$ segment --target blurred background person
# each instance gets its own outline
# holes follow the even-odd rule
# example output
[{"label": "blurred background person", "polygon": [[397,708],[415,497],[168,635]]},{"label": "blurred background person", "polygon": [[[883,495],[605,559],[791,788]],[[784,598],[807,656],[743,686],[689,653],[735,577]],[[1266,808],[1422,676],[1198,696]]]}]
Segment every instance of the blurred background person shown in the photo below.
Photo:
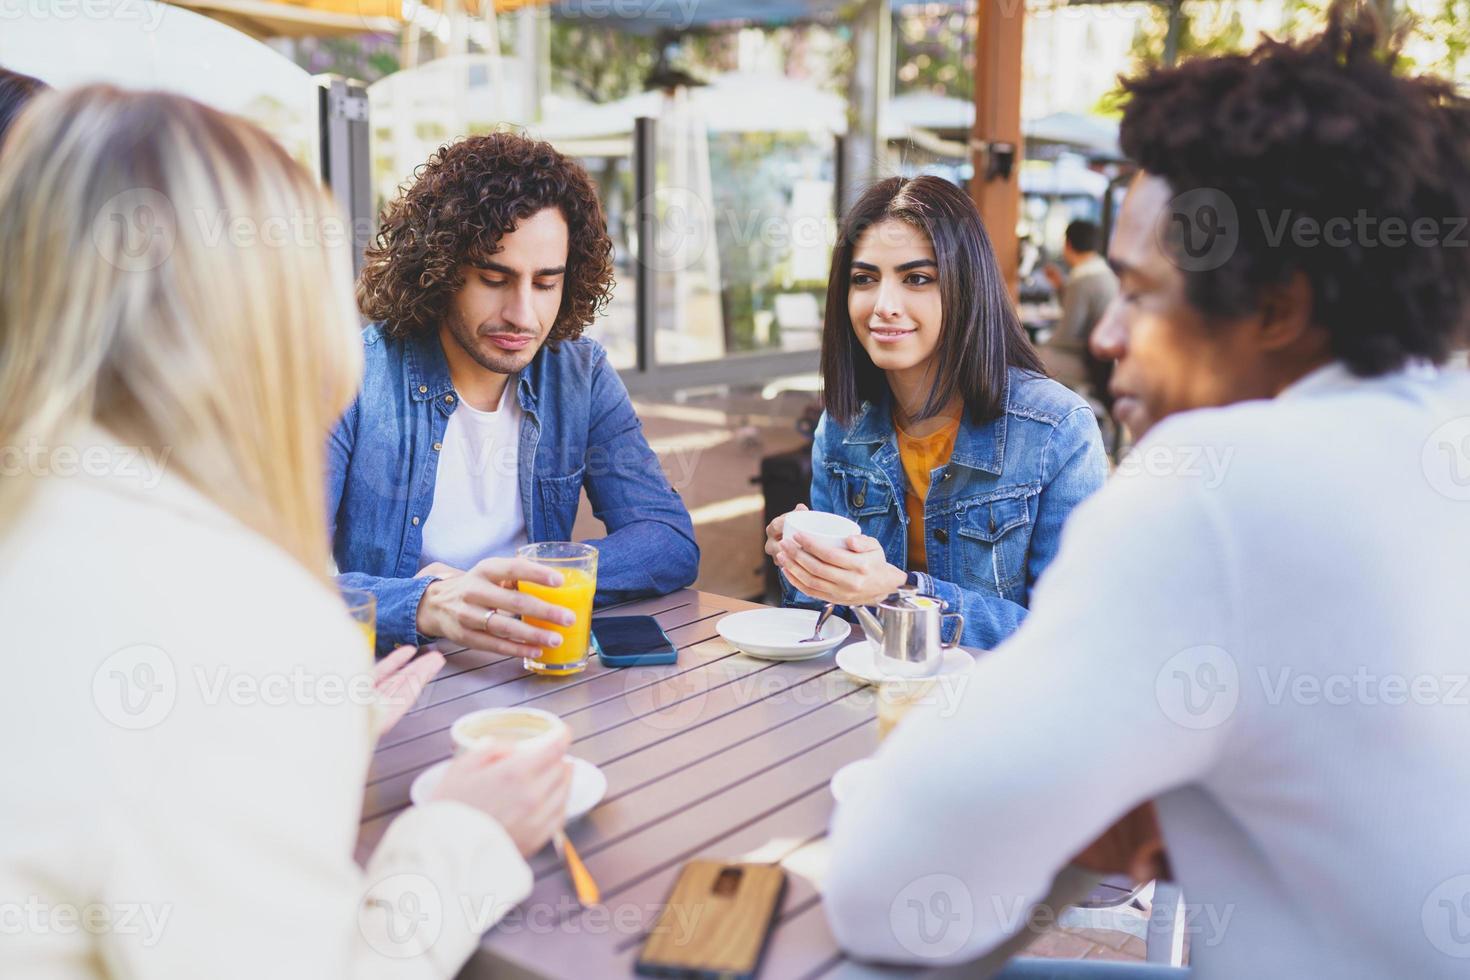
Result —
[{"label": "blurred background person", "polygon": [[1053,378],[1109,406],[1107,390],[1111,363],[1092,355],[1088,343],[1090,334],[1118,292],[1118,280],[1101,253],[1101,231],[1095,223],[1076,219],[1065,230],[1062,258],[1067,268],[1066,274],[1054,264],[1046,266],[1046,276],[1061,298],[1061,317],[1039,352]]},{"label": "blurred background person", "polygon": [[[570,781],[560,745],[507,758],[497,748],[458,757],[432,801],[398,817],[363,870],[353,857],[378,709],[394,719],[443,659],[436,654],[405,668],[402,650],[380,671],[331,580],[323,493],[326,435],[357,388],[362,364],[344,223],[317,183],[257,127],[177,96],[94,87],[41,98],[20,117],[0,162],[0,441],[7,473],[0,485],[0,615],[9,630],[0,713],[7,832],[0,841],[0,892],[45,910],[133,908],[138,928],[34,928],[7,935],[0,961],[3,976],[198,978],[451,977],[476,946],[476,927],[459,914],[433,918],[431,937],[399,914],[431,888],[448,908],[508,909],[531,889],[526,860],[560,824]],[[407,686],[385,710],[378,691]],[[240,234],[211,235],[221,215]]]}]

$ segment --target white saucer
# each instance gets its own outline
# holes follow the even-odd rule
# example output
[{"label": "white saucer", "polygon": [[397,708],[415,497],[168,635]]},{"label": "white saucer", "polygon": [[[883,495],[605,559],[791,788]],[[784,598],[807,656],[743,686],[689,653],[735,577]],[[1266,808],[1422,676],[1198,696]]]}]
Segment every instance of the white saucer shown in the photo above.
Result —
[{"label": "white saucer", "polygon": [[811,659],[825,654],[846,640],[851,630],[850,624],[834,615],[823,625],[821,641],[810,643],[800,642],[812,635],[819,613],[814,610],[779,608],[764,608],[732,614],[721,619],[716,626],[719,635],[745,654],[762,659],[788,661]]},{"label": "white saucer", "polygon": [[857,787],[867,776],[872,767],[877,763],[874,758],[863,758],[850,763],[837,770],[830,779],[829,788],[835,800],[840,803],[845,799],[850,798]]},{"label": "white saucer", "polygon": [[[567,806],[566,820],[571,821],[583,816],[599,803],[607,791],[607,777],[593,762],[567,755],[566,760],[573,764],[572,784]],[[421,772],[414,780],[410,788],[410,800],[417,805],[424,804],[445,773],[452,760],[445,760]]]},{"label": "white saucer", "polygon": [[[874,651],[870,641],[864,640],[847,646],[838,652],[836,662],[839,668],[855,679],[871,684],[877,684],[889,679],[900,679],[898,675],[888,675],[880,672],[874,656]],[[972,654],[961,648],[945,650],[940,668],[935,677],[964,673],[974,666],[975,659]]]}]

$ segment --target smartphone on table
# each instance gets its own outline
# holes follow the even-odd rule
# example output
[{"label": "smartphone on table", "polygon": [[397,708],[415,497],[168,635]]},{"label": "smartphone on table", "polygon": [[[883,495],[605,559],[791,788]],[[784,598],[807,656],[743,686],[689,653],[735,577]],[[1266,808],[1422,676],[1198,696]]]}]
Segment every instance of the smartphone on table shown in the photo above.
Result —
[{"label": "smartphone on table", "polygon": [[676,663],[677,649],[652,616],[604,616],[592,618],[592,630],[594,645],[603,664],[610,667],[644,666]]},{"label": "smartphone on table", "polygon": [[750,980],[756,976],[786,890],[786,873],[777,865],[695,860],[684,866],[637,962],[636,972],[645,976],[689,978],[693,980]]}]

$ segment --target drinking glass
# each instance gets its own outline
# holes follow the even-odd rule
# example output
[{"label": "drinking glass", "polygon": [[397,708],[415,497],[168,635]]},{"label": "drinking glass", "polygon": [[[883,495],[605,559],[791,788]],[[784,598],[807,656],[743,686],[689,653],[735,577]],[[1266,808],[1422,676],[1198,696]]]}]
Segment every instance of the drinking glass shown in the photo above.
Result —
[{"label": "drinking glass", "polygon": [[370,655],[376,654],[376,596],[367,590],[343,587],[339,591],[351,617],[364,635]]},{"label": "drinking glass", "polygon": [[523,580],[518,583],[518,590],[573,612],[575,619],[569,627],[524,616],[524,621],[538,628],[558,633],[562,636],[562,645],[552,648],[542,648],[538,657],[522,659],[526,669],[546,675],[567,676],[584,670],[587,663],[592,608],[596,585],[598,550],[591,545],[569,542],[542,542],[517,548],[517,556],[560,572],[563,578],[562,586],[552,587]]}]

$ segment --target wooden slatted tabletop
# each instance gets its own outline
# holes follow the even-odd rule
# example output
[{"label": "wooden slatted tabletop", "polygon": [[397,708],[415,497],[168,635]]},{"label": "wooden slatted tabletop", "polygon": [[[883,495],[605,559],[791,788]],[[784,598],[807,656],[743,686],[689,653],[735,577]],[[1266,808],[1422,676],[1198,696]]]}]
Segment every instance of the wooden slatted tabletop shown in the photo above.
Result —
[{"label": "wooden slatted tabletop", "polygon": [[821,849],[834,802],[827,785],[836,769],[873,753],[878,741],[873,690],[850,679],[836,667],[834,653],[801,662],[770,662],[742,655],[716,634],[716,622],[730,612],[760,607],[749,602],[689,590],[601,611],[598,615],[653,615],[680,650],[676,665],[607,669],[594,658],[584,673],[559,679],[530,674],[517,659],[471,650],[455,651],[410,713],[385,735],[372,761],[359,839],[359,861],[374,847],[393,818],[409,804],[409,787],[416,774],[453,754],[448,727],[466,711],[527,704],[561,715],[574,734],[572,753],[601,766],[609,785],[601,804],[566,830],[602,890],[601,908],[579,908],[570,880],[550,846],[530,860],[536,883],[530,898],[487,933],[461,977],[632,978],[634,962],[683,864],[694,857],[782,862],[789,870],[789,887],[761,971],[762,978],[900,977],[924,972],[868,967],[845,959],[836,946],[812,882],[801,874]]},{"label": "wooden slatted tabletop", "polygon": [[[748,602],[688,590],[617,607],[616,615],[653,615],[679,648],[679,661],[671,666],[607,669],[594,659],[584,673],[562,680],[531,675],[518,660],[466,649],[448,654],[446,666],[408,715],[383,738],[371,766],[359,843],[359,858],[373,849],[389,823],[408,803],[409,784],[420,771],[452,754],[448,726],[467,711],[494,706],[531,705],[559,714],[573,730],[573,753],[599,765],[609,780],[606,796],[591,813],[568,827],[568,834],[602,889],[603,908],[580,910],[565,870],[549,847],[530,861],[536,879],[532,896],[487,935],[462,976],[630,977],[642,943],[683,863],[696,856],[784,861],[794,868],[825,833],[833,802],[826,784],[838,767],[872,753],[878,736],[872,692],[837,670],[832,653],[809,661],[776,663],[742,656],[716,634],[715,623],[727,613],[759,607]],[[842,962],[810,881],[794,872],[761,975],[781,978],[823,975]]]}]

